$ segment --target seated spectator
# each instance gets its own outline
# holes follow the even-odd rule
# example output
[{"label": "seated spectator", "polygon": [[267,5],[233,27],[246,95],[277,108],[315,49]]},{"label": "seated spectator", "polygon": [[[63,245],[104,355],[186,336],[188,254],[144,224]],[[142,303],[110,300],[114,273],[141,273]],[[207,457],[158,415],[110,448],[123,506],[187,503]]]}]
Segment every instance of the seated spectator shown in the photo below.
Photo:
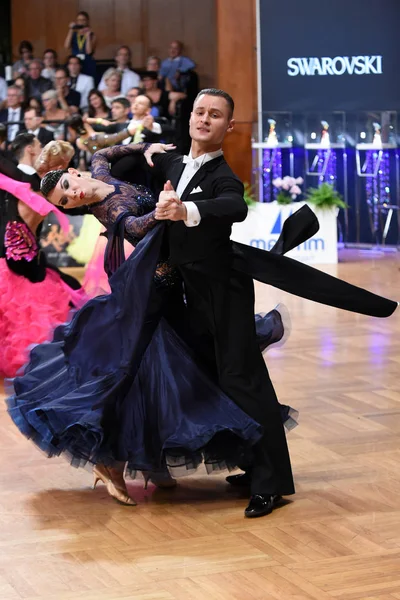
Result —
[{"label": "seated spectator", "polygon": [[88,13],[84,11],[80,11],[77,15],[75,22],[70,23],[68,33],[64,43],[64,48],[68,50],[71,55],[78,56],[82,62],[82,73],[95,78],[96,76],[96,62],[94,58],[94,54],[97,42],[97,38],[90,28],[90,19]]},{"label": "seated spectator", "polygon": [[80,93],[75,90],[71,90],[69,86],[69,76],[68,71],[64,68],[61,67],[56,70],[55,81],[57,96],[60,107],[67,113],[71,114],[79,112],[80,98]]},{"label": "seated spectator", "polygon": [[23,112],[22,103],[23,97],[21,89],[15,86],[10,86],[7,91],[7,104],[6,108],[0,111],[0,122],[10,122],[14,123],[7,126],[7,136],[8,142],[12,142],[16,136],[23,128],[22,124],[23,116]]},{"label": "seated spectator", "polygon": [[84,115],[88,118],[99,119],[109,119],[111,115],[110,109],[105,102],[103,95],[101,92],[95,89],[92,89],[89,94],[88,99],[88,110],[86,115]]},{"label": "seated spectator", "polygon": [[170,43],[169,52],[169,57],[161,63],[160,73],[161,77],[167,80],[172,85],[172,90],[179,91],[185,91],[184,77],[181,76],[187,73],[196,67],[195,63],[189,58],[182,55],[183,45],[180,41],[174,41]]},{"label": "seated spectator", "polygon": [[8,87],[6,82],[4,78],[0,76],[0,109],[1,109],[5,108],[6,104],[7,96],[7,91]]},{"label": "seated spectator", "polygon": [[187,96],[182,92],[161,90],[158,86],[157,76],[156,72],[149,71],[149,72],[143,74],[142,79],[143,87],[145,95],[151,99],[154,108],[155,106],[158,110],[158,116],[169,118],[176,115],[176,104],[179,100],[183,100]]},{"label": "seated spectator", "polygon": [[97,132],[97,134],[88,122],[84,123],[84,122],[81,116],[76,114],[69,118],[67,122],[69,141],[76,144],[77,147],[81,150],[93,153],[102,148],[115,145],[123,141],[124,139],[129,138],[133,135],[133,130],[129,123],[128,127],[117,133],[109,134],[102,132]]},{"label": "seated spectator", "polygon": [[46,49],[43,55],[43,61],[44,67],[41,74],[43,78],[44,77],[52,81],[53,85],[54,83],[55,73],[58,66],[57,60],[58,60],[57,52],[52,49]]},{"label": "seated spectator", "polygon": [[[120,88],[121,94],[125,96],[130,88],[139,86],[140,82],[140,76],[130,68],[131,58],[131,52],[129,46],[123,45],[119,47],[115,56],[116,68],[121,74],[121,84]],[[104,74],[99,84],[98,89],[103,92],[107,87]]]},{"label": "seated spectator", "polygon": [[28,76],[28,67],[30,62],[33,58],[33,47],[30,41],[25,40],[20,42],[19,47],[19,51],[20,59],[14,63],[12,68],[13,72],[13,76],[14,80],[18,75],[24,75]]},{"label": "seated spectator", "polygon": [[28,175],[36,175],[36,170],[34,166],[41,152],[42,147],[39,141],[35,135],[25,132],[17,135],[11,146],[11,150],[18,161],[18,168]]},{"label": "seated spectator", "polygon": [[6,151],[7,139],[7,127],[2,123],[0,123],[0,150],[3,156],[4,156],[4,152]]},{"label": "seated spectator", "polygon": [[106,85],[105,89],[103,91],[103,95],[106,103],[111,109],[111,103],[115,98],[120,97],[124,97],[121,91],[121,81],[122,79],[121,74],[116,68],[107,69],[103,76],[104,81]]},{"label": "seated spectator", "polygon": [[158,141],[162,132],[161,125],[154,121],[154,117],[150,114],[151,108],[151,101],[147,96],[139,95],[135,100],[131,107],[132,113],[132,118],[130,122],[130,130],[133,131],[133,142],[138,143],[144,141],[149,142]]},{"label": "seated spectator", "polygon": [[161,63],[161,59],[157,56],[151,55],[153,56],[149,56],[147,60],[146,67],[147,72],[157,72],[158,87],[160,87],[160,89],[165,89],[165,81],[163,77],[162,77],[160,73]]},{"label": "seated spectator", "polygon": [[26,82],[26,84],[28,97],[34,97],[41,98],[42,94],[46,91],[53,88],[52,82],[44,77],[41,76],[42,64],[40,60],[34,59],[29,63],[28,70],[29,75]]},{"label": "seated spectator", "polygon": [[69,111],[59,107],[58,100],[59,96],[56,90],[49,90],[43,94],[42,98],[44,106],[44,120],[46,121],[45,125],[46,129],[52,133],[55,139],[62,139],[64,136],[64,123],[69,115]]},{"label": "seated spectator", "polygon": [[36,110],[42,115],[43,115],[44,111],[44,107],[42,101],[36,98],[29,98],[27,102],[27,109],[32,108]]},{"label": "seated spectator", "polygon": [[[127,128],[129,121],[130,104],[126,97],[125,97],[115,99],[112,103],[111,108],[112,121],[104,118],[87,118],[86,122],[94,127],[95,131],[102,131],[106,133],[115,133]],[[130,143],[130,138],[128,138],[121,143]]]},{"label": "seated spectator", "polygon": [[141,94],[141,88],[137,87],[133,87],[129,89],[126,94],[126,97],[131,104],[137,96]]},{"label": "seated spectator", "polygon": [[81,73],[82,67],[82,62],[80,58],[76,56],[70,56],[67,60],[67,68],[70,79],[70,89],[79,92],[81,97],[80,102],[80,110],[86,110],[88,106],[88,97],[89,93],[95,86],[93,77]]},{"label": "seated spectator", "polygon": [[31,133],[37,137],[41,145],[44,146],[54,138],[53,133],[42,126],[43,118],[39,110],[38,109],[28,108],[24,114],[24,121],[25,127],[28,133]]},{"label": "seated spectator", "polygon": [[23,109],[25,109],[28,105],[28,92],[26,82],[26,78],[22,75],[15,78],[14,83],[13,85],[21,89],[23,99],[22,102]]}]

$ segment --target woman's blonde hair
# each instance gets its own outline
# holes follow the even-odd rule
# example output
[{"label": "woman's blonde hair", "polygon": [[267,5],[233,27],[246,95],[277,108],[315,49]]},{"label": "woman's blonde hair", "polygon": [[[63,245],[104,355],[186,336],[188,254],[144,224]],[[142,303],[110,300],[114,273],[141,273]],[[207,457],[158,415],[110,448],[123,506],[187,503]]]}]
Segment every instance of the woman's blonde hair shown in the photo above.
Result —
[{"label": "woman's blonde hair", "polygon": [[105,82],[107,82],[109,78],[115,75],[117,75],[121,81],[122,79],[122,77],[121,72],[116,69],[112,67],[108,69],[107,69],[104,74],[103,77]]},{"label": "woman's blonde hair", "polygon": [[52,141],[45,145],[40,154],[35,164],[35,168],[38,174],[41,178],[50,171],[59,169],[64,170],[67,168],[74,154],[74,147],[68,142],[60,140],[55,141]]},{"label": "woman's blonde hair", "polygon": [[57,91],[55,90],[48,90],[42,94],[42,100],[52,99],[55,100],[58,98]]}]

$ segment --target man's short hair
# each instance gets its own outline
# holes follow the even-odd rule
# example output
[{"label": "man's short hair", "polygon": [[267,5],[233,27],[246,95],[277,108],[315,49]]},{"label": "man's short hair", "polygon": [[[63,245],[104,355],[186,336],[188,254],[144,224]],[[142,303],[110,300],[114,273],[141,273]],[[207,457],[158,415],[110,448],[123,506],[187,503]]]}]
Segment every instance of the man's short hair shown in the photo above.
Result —
[{"label": "man's short hair", "polygon": [[62,71],[67,79],[68,78],[70,77],[68,70],[64,67],[60,66],[56,68],[56,73]]},{"label": "man's short hair", "polygon": [[32,145],[35,139],[35,135],[30,133],[19,133],[15,138],[11,146],[11,150],[17,159],[18,161],[22,158],[24,151],[27,146]]},{"label": "man's short hair", "polygon": [[[64,64],[68,65],[71,59],[76,59],[82,68],[83,65],[83,62],[81,58],[79,56],[73,55],[69,55],[67,58],[66,63]],[[59,70],[58,68],[57,70]]]},{"label": "man's short hair", "polygon": [[118,103],[122,105],[124,108],[129,109],[130,107],[130,103],[128,99],[124,97],[119,97],[121,98],[117,98],[111,102],[111,105]]},{"label": "man's short hair", "polygon": [[34,107],[28,106],[24,113],[24,115],[25,117],[26,113],[34,111],[36,117],[41,117],[42,115],[41,110],[38,106]]},{"label": "man's short hair", "polygon": [[200,91],[196,97],[194,101],[194,105],[202,95],[208,95],[217,97],[221,97],[225,99],[228,105],[230,113],[229,118],[232,118],[234,111],[234,101],[232,97],[226,92],[220,89],[214,88],[207,88]]}]

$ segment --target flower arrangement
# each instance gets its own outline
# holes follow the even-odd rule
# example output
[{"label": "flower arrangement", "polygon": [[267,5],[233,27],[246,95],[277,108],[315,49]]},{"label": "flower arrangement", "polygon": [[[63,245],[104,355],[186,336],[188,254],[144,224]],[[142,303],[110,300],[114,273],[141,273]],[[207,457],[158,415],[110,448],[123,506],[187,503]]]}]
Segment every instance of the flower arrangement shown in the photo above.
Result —
[{"label": "flower arrangement", "polygon": [[304,182],[303,178],[299,177],[297,178],[286,176],[282,178],[277,178],[272,181],[273,186],[277,188],[280,191],[277,195],[276,200],[278,204],[289,204],[294,201],[297,200],[299,195],[301,195],[302,191],[299,186],[303,184]]}]

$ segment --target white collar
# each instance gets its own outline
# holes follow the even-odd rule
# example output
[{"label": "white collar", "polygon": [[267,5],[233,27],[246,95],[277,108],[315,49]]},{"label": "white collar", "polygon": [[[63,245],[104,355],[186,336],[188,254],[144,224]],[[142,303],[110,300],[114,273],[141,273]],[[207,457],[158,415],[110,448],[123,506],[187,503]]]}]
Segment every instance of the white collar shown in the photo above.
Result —
[{"label": "white collar", "polygon": [[39,128],[35,129],[33,132],[33,130],[29,130],[28,133],[31,133],[37,137],[39,135],[40,129],[41,128]]},{"label": "white collar", "polygon": [[208,162],[218,157],[223,155],[222,148],[215,151],[203,154],[199,156],[194,159],[190,149],[189,155],[183,157],[183,163],[186,164],[188,163],[193,165],[195,168],[199,168]]},{"label": "white collar", "polygon": [[31,166],[23,163],[19,163],[18,165],[18,169],[19,169],[23,172],[28,175],[31,175],[36,174],[36,170]]}]

